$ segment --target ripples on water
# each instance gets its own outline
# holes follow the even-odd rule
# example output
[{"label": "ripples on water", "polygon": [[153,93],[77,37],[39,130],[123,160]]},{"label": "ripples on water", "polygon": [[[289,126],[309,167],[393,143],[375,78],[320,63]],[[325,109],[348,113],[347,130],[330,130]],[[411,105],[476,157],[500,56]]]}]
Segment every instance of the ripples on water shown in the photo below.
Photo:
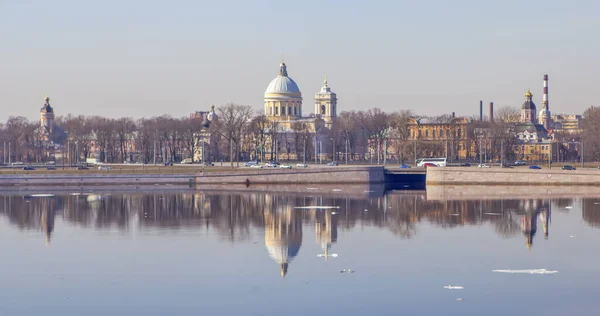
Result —
[{"label": "ripples on water", "polygon": [[[593,280],[599,276],[597,246],[600,235],[600,198],[568,199],[429,200],[425,191],[393,192],[380,196],[333,194],[328,190],[312,190],[307,192],[282,194],[251,192],[191,192],[111,194],[71,194],[48,196],[0,195],[0,243],[4,251],[0,287],[2,314],[34,314],[42,312],[59,312],[65,315],[116,313],[179,314],[276,315],[333,314],[377,314],[420,313],[463,314],[484,312],[488,314],[523,313],[561,315],[569,309],[584,313],[592,308],[598,288]],[[552,275],[493,274],[494,269],[546,269],[560,272]],[[465,289],[449,291],[443,287],[451,284]],[[309,208],[330,205],[336,208]]]}]

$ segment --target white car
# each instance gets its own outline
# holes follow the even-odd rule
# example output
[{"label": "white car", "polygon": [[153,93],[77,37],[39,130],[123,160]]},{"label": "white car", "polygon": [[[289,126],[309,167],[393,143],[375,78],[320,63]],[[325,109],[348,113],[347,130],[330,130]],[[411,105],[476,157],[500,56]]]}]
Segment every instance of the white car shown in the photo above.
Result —
[{"label": "white car", "polygon": [[101,170],[106,171],[111,170],[111,168],[107,166],[100,166],[99,165],[98,170]]},{"label": "white car", "polygon": [[515,161],[514,165],[520,166],[525,165],[527,165],[527,162],[520,160],[516,161]]},{"label": "white car", "polygon": [[24,165],[24,163],[22,162],[15,162],[11,163],[11,165]]},{"label": "white car", "polygon": [[302,168],[306,168],[309,166],[306,164],[302,164],[300,163],[295,166],[297,167]]},{"label": "white car", "polygon": [[257,165],[251,165],[250,168],[254,168],[261,169],[264,167],[261,165],[255,164]]},{"label": "white car", "polygon": [[490,166],[486,164],[480,164],[479,163],[478,168],[490,168]]},{"label": "white car", "polygon": [[293,166],[289,165],[283,164],[285,165],[280,165],[280,168],[285,169],[292,169],[292,167]]}]

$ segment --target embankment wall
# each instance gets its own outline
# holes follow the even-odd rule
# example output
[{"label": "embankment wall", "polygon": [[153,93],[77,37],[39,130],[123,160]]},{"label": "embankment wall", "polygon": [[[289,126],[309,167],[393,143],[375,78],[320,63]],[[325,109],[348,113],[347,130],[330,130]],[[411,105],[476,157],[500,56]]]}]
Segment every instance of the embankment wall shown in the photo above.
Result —
[{"label": "embankment wall", "polygon": [[244,184],[248,179],[249,185],[256,184],[335,184],[383,183],[385,181],[384,172],[384,168],[380,166],[368,167],[342,167],[294,169],[253,169],[249,168],[241,169],[237,169],[225,172],[200,172],[196,173],[196,184]]},{"label": "embankment wall", "polygon": [[485,168],[445,167],[443,168],[428,168],[426,182],[427,186],[432,185],[512,185],[545,186],[557,185],[564,186],[600,186],[600,169],[559,170],[561,168],[551,169],[539,169],[539,170],[524,168]]}]

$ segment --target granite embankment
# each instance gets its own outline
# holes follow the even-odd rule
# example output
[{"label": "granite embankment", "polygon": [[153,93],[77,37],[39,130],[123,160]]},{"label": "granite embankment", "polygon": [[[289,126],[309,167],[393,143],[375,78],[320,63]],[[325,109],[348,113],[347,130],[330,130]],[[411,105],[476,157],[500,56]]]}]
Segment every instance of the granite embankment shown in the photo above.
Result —
[{"label": "granite embankment", "polygon": [[559,168],[548,169],[550,168],[537,169],[519,168],[484,168],[446,167],[444,168],[428,168],[427,172],[426,181],[427,186],[436,185],[504,185],[549,186],[600,186],[600,169],[592,169],[562,170]]},{"label": "granite embankment", "polygon": [[382,166],[361,166],[359,167],[346,167],[291,169],[254,169],[246,168],[190,173],[151,173],[135,174],[104,172],[106,173],[90,173],[84,172],[73,174],[50,173],[12,174],[0,174],[0,187],[49,186],[95,186],[118,185],[143,186],[152,185],[185,185],[191,187],[230,184],[250,185],[269,184],[362,184],[385,182],[385,172]]},{"label": "granite embankment", "polygon": [[357,167],[353,166],[345,167],[338,167],[323,168],[271,169],[254,169],[248,168],[219,172],[200,172],[196,173],[196,185],[215,184],[322,184],[335,184],[339,183],[348,184],[377,183],[385,183],[385,172],[383,166],[361,166]]}]

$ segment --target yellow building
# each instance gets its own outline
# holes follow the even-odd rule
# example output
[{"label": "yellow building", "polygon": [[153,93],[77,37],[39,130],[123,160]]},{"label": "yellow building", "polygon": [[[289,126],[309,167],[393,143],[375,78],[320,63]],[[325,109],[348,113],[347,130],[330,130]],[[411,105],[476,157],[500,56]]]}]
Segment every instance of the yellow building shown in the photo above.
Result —
[{"label": "yellow building", "polygon": [[420,146],[421,150],[417,150],[419,156],[432,157],[443,157],[447,154],[448,158],[461,160],[473,158],[475,155],[472,143],[469,139],[468,132],[471,120],[465,117],[452,117],[452,119],[445,121],[435,121],[425,118],[416,119],[412,117],[409,121],[409,140],[416,143]]}]

